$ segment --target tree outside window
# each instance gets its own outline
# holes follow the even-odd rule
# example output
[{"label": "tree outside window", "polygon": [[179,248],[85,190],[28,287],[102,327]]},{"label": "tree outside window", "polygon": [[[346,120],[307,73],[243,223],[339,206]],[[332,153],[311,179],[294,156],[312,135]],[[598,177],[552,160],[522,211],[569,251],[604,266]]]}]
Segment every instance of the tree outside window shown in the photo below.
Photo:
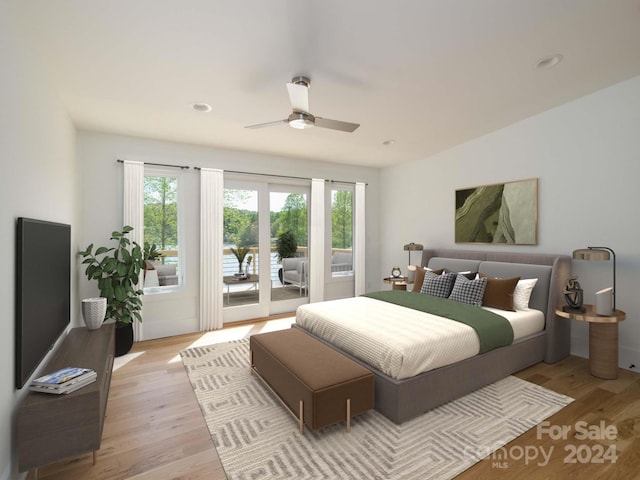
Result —
[{"label": "tree outside window", "polygon": [[[145,175],[144,186],[144,242],[150,246],[154,245],[161,255],[156,262],[166,265],[171,265],[171,270],[167,273],[177,280],[167,281],[166,285],[181,284],[178,233],[179,228],[178,217],[178,178],[174,176],[152,175]],[[164,286],[161,273],[166,272],[158,270],[161,281],[160,286]]]},{"label": "tree outside window", "polygon": [[332,205],[331,209],[332,221],[332,248],[345,249],[352,249],[353,231],[352,191],[342,190],[332,190]]},{"label": "tree outside window", "polygon": [[271,237],[274,239],[286,232],[291,232],[294,236],[298,246],[308,246],[308,216],[306,195],[297,193],[289,193],[286,198],[281,211],[271,211]]}]

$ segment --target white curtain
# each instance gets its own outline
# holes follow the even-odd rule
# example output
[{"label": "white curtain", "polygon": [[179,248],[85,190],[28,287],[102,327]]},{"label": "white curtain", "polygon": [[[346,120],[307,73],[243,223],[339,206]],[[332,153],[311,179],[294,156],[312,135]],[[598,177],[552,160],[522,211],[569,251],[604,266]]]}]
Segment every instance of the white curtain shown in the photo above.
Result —
[{"label": "white curtain", "polygon": [[[124,161],[124,195],[123,202],[124,206],[123,219],[123,226],[132,226],[134,230],[127,235],[131,241],[136,241],[142,248],[144,245],[144,165],[142,162]],[[134,341],[140,341],[144,339],[143,334],[143,324],[137,321],[133,321]],[[143,280],[141,275],[138,288],[142,288]]]},{"label": "white curtain", "polygon": [[222,328],[223,324],[223,202],[224,185],[222,170],[201,168],[201,198],[200,227],[201,231],[200,252],[200,329],[204,331]]},{"label": "white curtain", "polygon": [[366,184],[358,182],[355,185],[355,216],[354,243],[353,247],[355,251],[354,258],[355,282],[355,297],[364,294],[366,290],[365,250],[365,190]]},{"label": "white curtain", "polygon": [[321,179],[312,179],[311,190],[310,229],[309,256],[309,263],[310,267],[309,278],[309,299],[310,303],[319,302],[324,300],[325,239],[325,180]]}]

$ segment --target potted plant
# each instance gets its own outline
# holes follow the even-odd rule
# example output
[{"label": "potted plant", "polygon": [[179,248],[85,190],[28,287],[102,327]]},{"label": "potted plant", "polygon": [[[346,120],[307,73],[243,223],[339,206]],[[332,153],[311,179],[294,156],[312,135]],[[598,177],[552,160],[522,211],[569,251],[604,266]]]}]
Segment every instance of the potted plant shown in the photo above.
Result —
[{"label": "potted plant", "polygon": [[234,275],[241,277],[245,276],[242,266],[246,257],[250,251],[250,247],[239,246],[236,248],[231,247],[230,249],[235,256],[238,262],[238,273]]},{"label": "potted plant", "polygon": [[[279,235],[276,241],[276,250],[277,254],[278,262],[282,262],[282,258],[291,258],[296,256],[298,246],[297,241],[294,234],[289,230],[287,230]],[[280,268],[278,273],[280,281],[284,285],[282,268]]]},{"label": "potted plant", "polygon": [[144,273],[144,287],[150,287],[159,286],[158,277],[155,266],[155,262],[163,255],[158,249],[155,243],[144,242],[143,257],[145,262]]},{"label": "potted plant", "polygon": [[127,235],[134,229],[126,225],[120,232],[114,231],[109,239],[117,241],[116,247],[99,247],[94,251],[94,245],[90,244],[85,250],[78,253],[84,259],[82,264],[86,264],[85,274],[89,280],[97,280],[101,297],[107,298],[107,308],[105,318],[116,320],[116,355],[123,355],[129,351],[133,343],[133,333],[132,324],[134,320],[143,321],[140,312],[142,308],[141,296],[143,292],[139,287],[140,273],[146,267],[143,249],[135,242],[130,241]]},{"label": "potted plant", "polygon": [[154,268],[153,264],[156,260],[162,256],[162,254],[158,249],[155,243],[151,244],[148,242],[144,242],[144,246],[143,255],[146,265],[145,270],[153,270]]}]

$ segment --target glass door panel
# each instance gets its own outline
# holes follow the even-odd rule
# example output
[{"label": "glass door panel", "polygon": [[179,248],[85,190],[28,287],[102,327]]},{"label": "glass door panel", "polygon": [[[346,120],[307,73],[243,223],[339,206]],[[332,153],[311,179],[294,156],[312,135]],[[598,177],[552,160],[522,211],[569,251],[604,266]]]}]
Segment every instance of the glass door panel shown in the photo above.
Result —
[{"label": "glass door panel", "polygon": [[353,277],[354,273],[353,268],[353,191],[343,188],[335,188],[331,190],[331,277]]},{"label": "glass door panel", "polygon": [[308,302],[309,289],[308,224],[308,188],[302,187],[271,185],[269,194],[270,226],[270,249],[271,299],[270,314],[295,310],[298,305]]},{"label": "glass door panel", "polygon": [[224,194],[223,273],[223,304],[225,308],[232,307],[239,307],[258,304],[260,300],[260,260],[259,237],[260,232],[259,223],[259,193],[258,189],[238,188],[225,188]]}]

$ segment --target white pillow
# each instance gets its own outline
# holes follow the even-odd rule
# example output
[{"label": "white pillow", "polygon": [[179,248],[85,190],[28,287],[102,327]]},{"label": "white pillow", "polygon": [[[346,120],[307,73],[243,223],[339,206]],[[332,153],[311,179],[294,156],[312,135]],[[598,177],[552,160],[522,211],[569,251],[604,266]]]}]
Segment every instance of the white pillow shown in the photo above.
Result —
[{"label": "white pillow", "polygon": [[514,291],[513,296],[513,305],[515,310],[529,310],[529,302],[532,291],[536,284],[538,279],[534,278],[535,279],[525,279],[519,280]]}]

